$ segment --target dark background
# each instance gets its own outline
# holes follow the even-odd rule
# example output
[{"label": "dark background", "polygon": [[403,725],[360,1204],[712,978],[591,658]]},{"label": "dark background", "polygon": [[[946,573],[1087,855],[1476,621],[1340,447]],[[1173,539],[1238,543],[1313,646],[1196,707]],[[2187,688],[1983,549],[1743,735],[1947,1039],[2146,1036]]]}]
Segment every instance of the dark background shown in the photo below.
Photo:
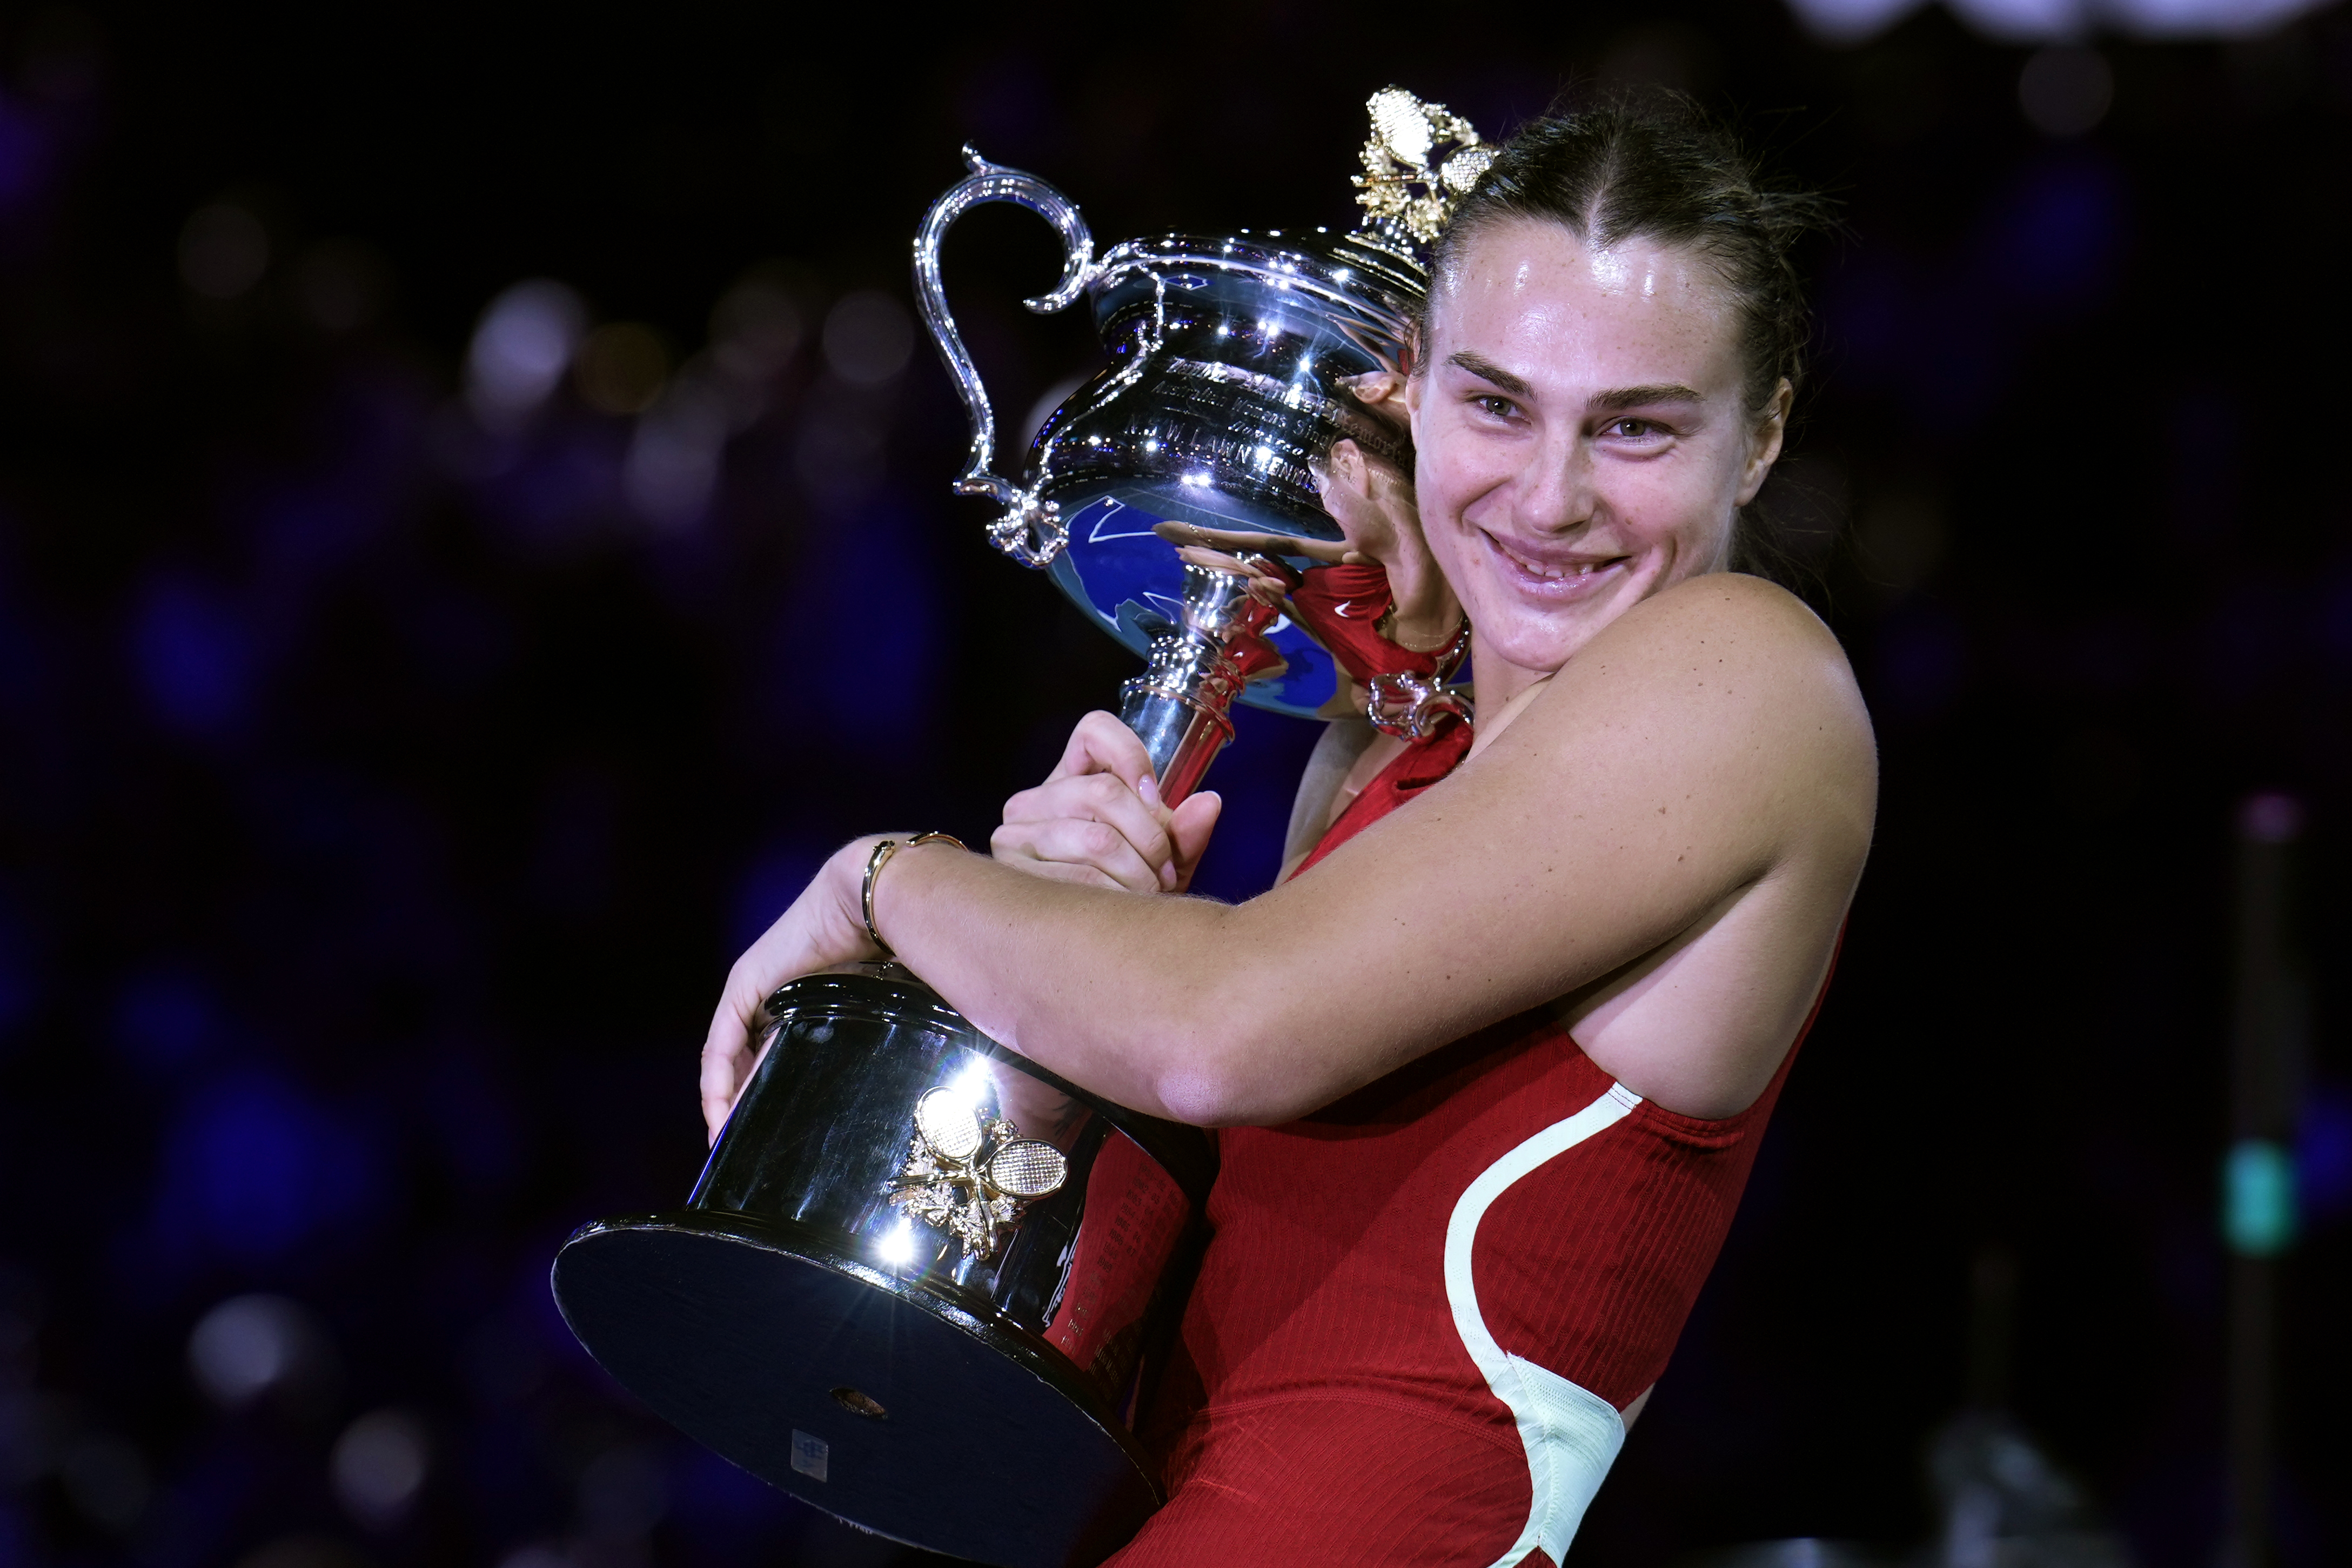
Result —
[{"label": "dark background", "polygon": [[[2250,791],[2298,796],[2301,938],[2316,981],[2302,1128],[2304,1239],[2284,1266],[2281,1558],[2297,1565],[2352,1559],[2347,1212],[2352,1205],[2352,1062],[2338,971],[2352,759],[2352,545],[2343,479],[2352,17],[2337,10],[2238,43],[2095,40],[2115,87],[2095,127],[2053,135],[2020,108],[2031,47],[1984,42],[1937,10],[1852,47],[1817,43],[1774,4],[1639,9],[1193,4],[982,16],[759,5],[14,8],[0,27],[0,1565],[876,1563],[891,1552],[744,1479],[635,1409],[572,1345],[546,1294],[549,1258],[578,1222],[681,1199],[698,1164],[694,1052],[726,963],[842,837],[880,826],[944,826],[976,841],[1131,661],[982,540],[982,505],[950,498],[962,414],[928,347],[904,352],[907,241],[967,140],[1068,190],[1105,243],[1156,228],[1346,221],[1364,96],[1395,80],[1502,132],[1574,83],[1685,87],[1741,125],[1787,178],[1838,195],[1848,231],[1807,251],[1822,318],[1797,445],[1769,492],[1865,684],[1885,763],[1879,838],[1839,973],[1706,1299],[1571,1556],[1577,1563],[1653,1563],[1741,1540],[1812,1535],[1906,1547],[1940,1528],[1922,1463],[1931,1432],[1967,1405],[2006,1405],[2148,1565],[2206,1564],[2222,1528],[2223,1255],[2216,1217],[2228,1120],[2231,823]],[[1021,313],[1055,263],[1042,225],[1001,208],[969,218],[947,255],[958,307],[1009,426],[1094,353],[1084,322]],[[732,382],[734,431],[708,502],[633,500],[629,450],[688,391],[631,416],[669,364],[709,380],[713,308],[749,273],[767,290],[767,358]],[[503,289],[558,279],[614,331],[542,406],[499,423],[463,395],[468,335]],[[1307,727],[1257,714],[1212,780],[1232,803],[1202,885],[1242,898],[1267,882]],[[264,1292],[286,1356],[271,1392],[244,1404],[191,1375],[192,1333],[221,1302]]]}]

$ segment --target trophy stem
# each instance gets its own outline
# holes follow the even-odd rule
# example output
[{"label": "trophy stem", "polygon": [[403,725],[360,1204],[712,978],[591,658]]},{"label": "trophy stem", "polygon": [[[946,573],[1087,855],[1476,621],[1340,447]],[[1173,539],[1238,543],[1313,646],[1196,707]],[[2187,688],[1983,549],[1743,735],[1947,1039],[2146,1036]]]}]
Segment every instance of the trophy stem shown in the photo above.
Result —
[{"label": "trophy stem", "polygon": [[[1148,676],[1129,681],[1122,689],[1120,719],[1142,739],[1150,754],[1163,802],[1172,806],[1194,792],[1214,757],[1231,739],[1230,697],[1221,705],[1158,688]],[[1167,638],[1154,643],[1155,665],[1161,642],[1175,643],[1181,639]],[[1213,689],[1205,680],[1202,689]]]},{"label": "trophy stem", "polygon": [[[1186,563],[1181,619],[1152,636],[1145,672],[1122,686],[1120,718],[1145,743],[1163,802],[1172,807],[1195,791],[1216,755],[1234,736],[1230,707],[1249,680],[1280,673],[1286,663],[1263,636],[1280,616],[1275,606],[1247,591],[1251,578],[1242,573]],[[1255,557],[1236,557],[1237,564],[1255,563]]]}]

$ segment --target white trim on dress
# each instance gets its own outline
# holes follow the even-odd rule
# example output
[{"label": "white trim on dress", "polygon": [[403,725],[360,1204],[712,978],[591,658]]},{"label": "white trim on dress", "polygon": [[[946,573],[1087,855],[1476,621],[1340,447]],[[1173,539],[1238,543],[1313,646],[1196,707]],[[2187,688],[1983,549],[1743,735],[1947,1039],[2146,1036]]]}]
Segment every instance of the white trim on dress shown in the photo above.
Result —
[{"label": "white trim on dress", "polygon": [[1500,1158],[1471,1183],[1458,1200],[1447,1226],[1444,1260],[1444,1285],[1459,1336],[1491,1390],[1512,1412],[1526,1451],[1532,1488],[1529,1520],[1517,1539],[1491,1568],[1513,1568],[1538,1546],[1558,1564],[1624,1440],[1625,1428],[1619,1412],[1607,1400],[1539,1365],[1502,1350],[1484,1322],[1471,1269],[1476,1229],[1487,1209],[1512,1184],[1551,1159],[1616,1122],[1641,1103],[1641,1098],[1615,1083],[1579,1112],[1536,1133]]}]

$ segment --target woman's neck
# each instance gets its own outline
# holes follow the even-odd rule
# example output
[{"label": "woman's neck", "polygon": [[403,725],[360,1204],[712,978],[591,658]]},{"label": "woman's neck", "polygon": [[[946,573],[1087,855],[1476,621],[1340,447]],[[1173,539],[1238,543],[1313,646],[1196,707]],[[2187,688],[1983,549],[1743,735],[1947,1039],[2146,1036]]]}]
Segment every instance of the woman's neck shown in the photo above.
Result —
[{"label": "woman's neck", "polygon": [[1539,694],[1554,672],[1525,669],[1496,660],[1480,660],[1474,631],[1472,660],[1475,737],[1469,756],[1475,757]]}]

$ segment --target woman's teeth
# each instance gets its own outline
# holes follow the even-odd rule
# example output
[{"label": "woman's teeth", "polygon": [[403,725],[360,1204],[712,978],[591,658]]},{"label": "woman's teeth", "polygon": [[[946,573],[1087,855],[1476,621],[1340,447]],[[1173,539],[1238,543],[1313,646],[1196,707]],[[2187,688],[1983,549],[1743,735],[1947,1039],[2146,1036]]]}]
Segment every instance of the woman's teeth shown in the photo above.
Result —
[{"label": "woman's teeth", "polygon": [[1549,580],[1567,580],[1572,578],[1589,577],[1596,569],[1596,563],[1547,565],[1528,560],[1507,549],[1503,552],[1513,561],[1532,574]]}]

